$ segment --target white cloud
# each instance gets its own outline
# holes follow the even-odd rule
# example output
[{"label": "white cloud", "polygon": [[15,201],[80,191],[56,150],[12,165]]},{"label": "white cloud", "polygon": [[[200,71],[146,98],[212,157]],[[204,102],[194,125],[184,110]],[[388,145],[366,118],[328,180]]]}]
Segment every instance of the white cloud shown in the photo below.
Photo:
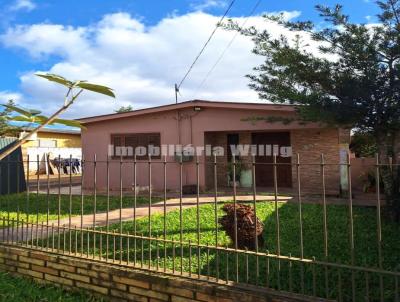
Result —
[{"label": "white cloud", "polygon": [[36,4],[31,0],[16,0],[14,4],[10,6],[10,10],[15,11],[23,10],[30,11],[31,11],[36,8]]},{"label": "white cloud", "polygon": [[203,0],[201,1],[197,1],[191,4],[191,7],[195,10],[199,11],[203,11],[211,8],[220,7],[226,7],[227,5],[227,1],[223,0]]},{"label": "white cloud", "polygon": [[9,100],[15,100],[13,101],[18,102],[22,99],[22,95],[21,94],[17,92],[5,91],[0,91],[0,103],[5,103]]},{"label": "white cloud", "polygon": [[[75,118],[90,115],[109,113],[123,105],[132,105],[135,109],[170,103],[174,102],[174,84],[180,81],[220,17],[200,12],[194,12],[179,16],[168,16],[153,26],[146,26],[139,20],[126,13],[118,13],[106,15],[97,23],[82,27],[75,27],[53,24],[18,25],[9,29],[0,39],[6,47],[24,49],[32,58],[44,60],[50,56],[57,58],[57,63],[47,70],[41,71],[59,74],[73,80],[84,79],[95,83],[104,84],[114,88],[117,96],[116,100],[86,92],[82,96],[71,108],[66,116]],[[222,60],[201,89],[197,91],[198,86],[235,33],[219,29],[215,36],[181,88],[181,101],[192,99],[202,99],[253,102],[258,100],[257,94],[248,88],[248,80],[245,75],[252,72],[252,68],[260,64],[264,59],[252,54],[253,43],[249,38],[239,35]],[[36,69],[24,73],[21,77],[21,92],[24,96],[23,104],[42,110],[48,114],[56,110],[63,102],[63,88],[34,76]],[[287,31],[275,23],[266,24],[261,16],[249,17],[247,25],[254,25],[258,27],[266,27],[277,35],[283,33],[289,35]],[[298,16],[298,12],[287,12],[288,18]],[[244,18],[235,18],[240,24]]]}]

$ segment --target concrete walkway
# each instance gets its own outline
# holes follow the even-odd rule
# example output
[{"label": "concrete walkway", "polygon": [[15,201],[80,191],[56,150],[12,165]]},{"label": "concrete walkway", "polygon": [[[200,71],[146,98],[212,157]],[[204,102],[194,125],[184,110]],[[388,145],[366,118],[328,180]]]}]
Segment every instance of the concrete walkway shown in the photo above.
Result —
[{"label": "concrete walkway", "polygon": [[[82,216],[72,216],[71,219],[67,218],[62,218],[59,224],[57,220],[49,221],[49,233],[51,233],[51,227],[54,223],[54,232],[57,233],[57,225],[75,228],[80,228],[82,223],[82,228],[92,228],[94,223],[97,226],[107,226],[107,213],[87,214]],[[0,241],[16,241],[22,238],[30,240],[34,237],[43,238],[48,237],[46,225],[42,228],[41,223],[38,227],[34,226],[32,232],[32,227],[16,228],[17,227],[0,229]],[[136,211],[132,208],[126,208],[113,210],[108,213],[108,220],[109,224],[119,223],[121,221],[132,221],[136,218],[137,219],[148,216],[149,212],[149,205],[143,205],[136,207]],[[173,198],[167,200],[165,204],[166,208],[166,213],[180,208],[180,198]],[[197,197],[184,197],[182,200],[182,208],[185,209],[197,206]],[[164,213],[164,201],[163,201],[152,204],[150,208],[151,214],[160,213]],[[200,205],[207,204],[211,204],[215,203],[215,197],[200,197],[199,202]],[[274,196],[256,195],[256,202],[267,201],[273,201],[275,200]],[[249,202],[253,201],[253,196],[237,196],[236,198],[237,202]],[[232,196],[222,196],[217,198],[217,203],[229,201],[232,201]],[[289,202],[293,197],[285,196],[278,196],[278,202]]]},{"label": "concrete walkway", "polygon": [[[83,228],[92,228],[94,223],[97,226],[106,226],[107,222],[107,212],[102,213],[88,214],[82,216],[72,216],[70,222],[69,218],[64,218],[60,220],[59,225],[74,228],[80,228],[82,223]],[[119,223],[121,221],[132,221],[136,218],[137,219],[148,216],[149,212],[149,205],[141,205],[136,208],[136,214],[133,208],[114,209],[108,213],[108,220],[109,224]],[[37,227],[33,225],[34,233],[30,228],[22,230],[21,228],[8,228],[0,229],[0,241],[21,239],[21,237],[31,239],[31,235],[36,236],[36,228],[38,237],[48,237],[46,225],[42,230],[41,224]],[[365,196],[361,195],[360,198],[353,198],[353,206],[376,206],[376,200],[371,196],[364,198]],[[166,213],[180,208],[180,198],[169,198],[166,202]],[[182,197],[182,208],[185,209],[197,206],[197,197]],[[346,206],[349,204],[349,200],[345,198],[326,197],[327,204],[343,205]],[[322,200],[321,196],[304,196],[301,201],[306,204],[322,204]],[[164,213],[164,201],[153,203],[150,209],[151,214],[160,213]],[[285,196],[278,196],[278,202],[298,203],[297,197],[287,195]],[[214,204],[216,199],[212,196],[201,196],[199,199],[199,204]],[[275,199],[274,195],[256,195],[257,202],[268,201],[272,203]],[[237,195],[235,199],[239,202],[253,202],[253,195]],[[218,203],[234,200],[232,195],[227,195],[216,198]],[[57,228],[58,220],[49,221],[49,232],[51,232],[52,223]],[[80,186],[74,187],[74,191],[80,191]],[[380,202],[384,206],[384,199]],[[64,188],[66,191],[70,188]]]}]

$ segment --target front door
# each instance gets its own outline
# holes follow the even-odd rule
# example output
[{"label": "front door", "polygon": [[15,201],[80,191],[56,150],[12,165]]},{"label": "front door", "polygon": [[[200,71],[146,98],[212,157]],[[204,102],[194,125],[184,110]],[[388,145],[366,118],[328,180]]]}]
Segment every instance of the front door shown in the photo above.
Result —
[{"label": "front door", "polygon": [[[262,187],[270,187],[274,186],[274,181],[273,158],[272,154],[266,154],[264,155],[257,155],[255,159],[256,163],[256,185]],[[273,150],[274,146],[283,147],[290,147],[290,132],[261,132],[259,133],[252,133],[252,144],[259,145],[264,145],[267,151],[269,147]],[[291,157],[284,157],[278,154],[277,159],[277,181],[278,187],[292,187],[292,180]]]}]

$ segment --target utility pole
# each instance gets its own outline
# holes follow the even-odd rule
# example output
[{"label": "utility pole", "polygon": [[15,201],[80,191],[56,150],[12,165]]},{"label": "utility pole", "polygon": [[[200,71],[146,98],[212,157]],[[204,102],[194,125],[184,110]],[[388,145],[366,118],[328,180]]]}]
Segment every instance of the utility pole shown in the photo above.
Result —
[{"label": "utility pole", "polygon": [[178,102],[178,98],[179,88],[177,84],[175,84],[175,95],[176,105]]}]

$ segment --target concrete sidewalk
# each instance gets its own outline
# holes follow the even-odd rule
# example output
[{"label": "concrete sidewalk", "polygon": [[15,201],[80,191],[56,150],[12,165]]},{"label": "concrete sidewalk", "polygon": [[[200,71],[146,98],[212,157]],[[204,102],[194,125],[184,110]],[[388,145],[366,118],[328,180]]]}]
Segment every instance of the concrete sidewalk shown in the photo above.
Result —
[{"label": "concrete sidewalk", "polygon": [[[8,228],[0,229],[0,241],[15,241],[22,238],[30,240],[36,237],[36,232],[39,239],[48,237],[47,228],[51,234],[51,226],[54,224],[56,234],[58,225],[74,228],[80,228],[82,223],[82,228],[92,228],[94,224],[98,227],[107,225],[107,213],[88,214],[82,216],[72,216],[71,219],[67,218],[62,218],[58,224],[58,220],[49,221],[48,227],[44,226],[43,230],[40,222],[38,227],[35,226],[27,228],[22,229],[21,227]],[[109,224],[119,223],[121,221],[131,221],[148,216],[150,210],[151,214],[160,213],[164,213],[164,201],[153,203],[150,208],[149,205],[143,205],[136,207],[136,211],[132,208],[126,208],[113,210],[108,213],[108,220]],[[180,208],[181,202],[179,198],[174,198],[166,200],[165,207],[167,213]],[[184,197],[182,200],[182,209],[197,207],[197,197]],[[199,205],[215,203],[215,197],[199,197]],[[274,196],[256,195],[256,201],[258,202],[275,200]],[[253,201],[253,196],[236,196],[237,202],[249,202]],[[217,203],[219,203],[233,200],[232,196],[222,196],[217,198]],[[285,196],[278,196],[278,202],[289,202],[293,197]]]}]

